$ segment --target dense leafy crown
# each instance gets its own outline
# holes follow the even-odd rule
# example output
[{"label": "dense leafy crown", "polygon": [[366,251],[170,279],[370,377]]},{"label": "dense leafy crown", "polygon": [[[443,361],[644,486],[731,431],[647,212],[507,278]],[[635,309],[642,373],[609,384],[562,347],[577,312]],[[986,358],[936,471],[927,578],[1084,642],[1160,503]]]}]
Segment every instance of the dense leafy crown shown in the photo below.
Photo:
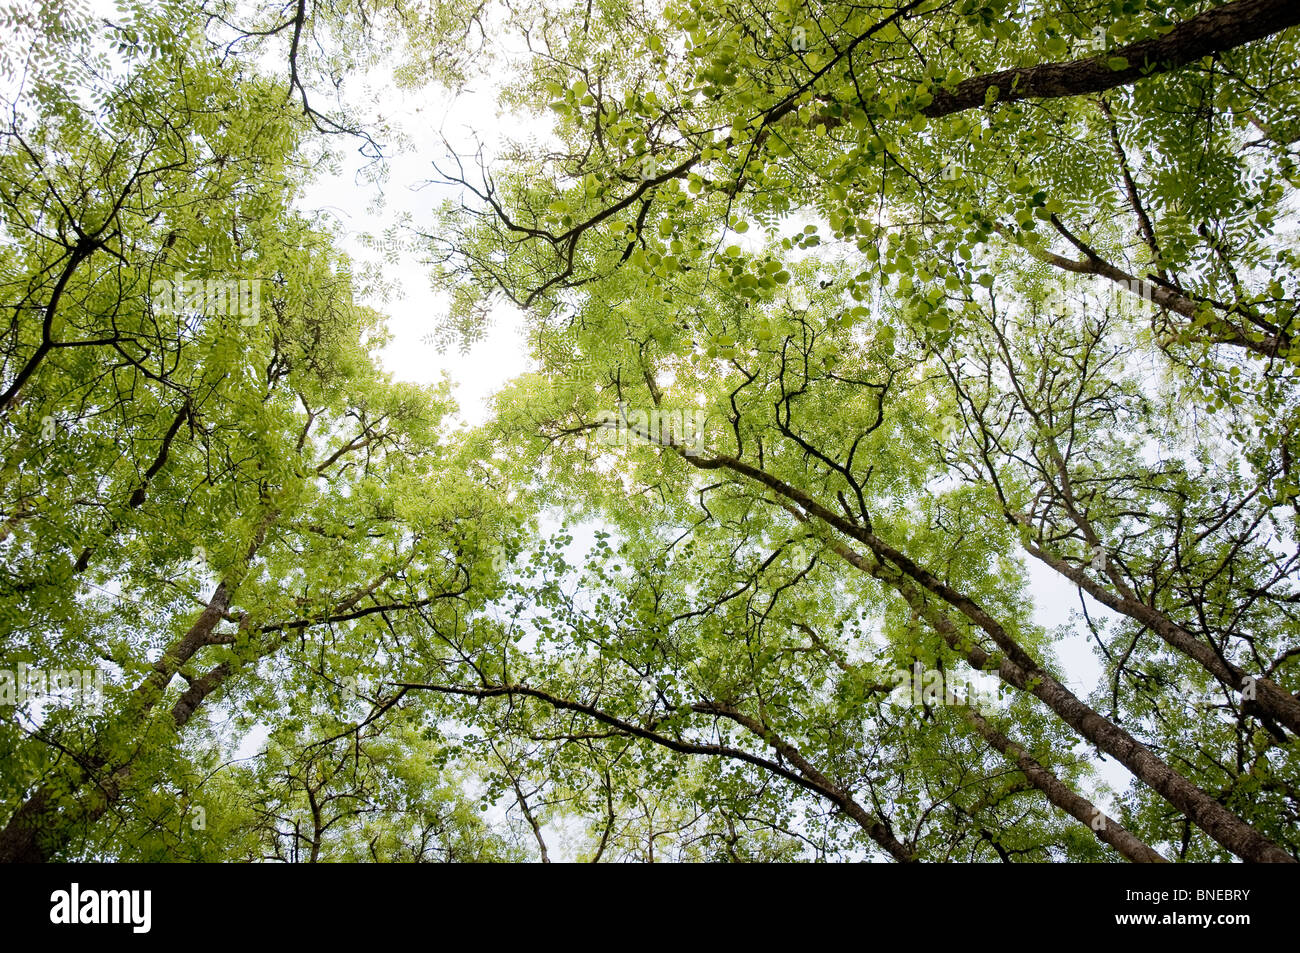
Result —
[{"label": "dense leafy crown", "polygon": [[[304,3],[127,7],[111,22],[67,4],[4,4],[0,21],[47,40],[36,55],[2,54],[11,105],[0,129],[0,286],[9,317],[0,337],[0,696],[1,858],[488,860],[497,859],[1296,860],[1300,645],[1296,190],[1300,183],[1300,9],[1285,1],[747,3]],[[376,165],[407,140],[343,91],[349,78],[380,68],[412,98],[491,81],[501,108],[536,132],[491,151],[453,142],[433,161],[448,199],[407,243],[451,301],[436,333],[470,347],[507,302],[527,328],[535,370],[506,384],[482,427],[462,427],[446,387],[396,383],[377,363],[386,334],[367,276],[301,196],[314,171],[354,144]],[[23,692],[22,671],[87,676],[61,696]]]}]

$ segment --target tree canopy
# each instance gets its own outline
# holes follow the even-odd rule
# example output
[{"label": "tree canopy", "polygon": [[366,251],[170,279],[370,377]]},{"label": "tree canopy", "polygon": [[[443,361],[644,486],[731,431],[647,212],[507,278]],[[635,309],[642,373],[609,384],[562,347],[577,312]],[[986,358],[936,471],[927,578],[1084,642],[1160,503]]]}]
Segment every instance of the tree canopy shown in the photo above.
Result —
[{"label": "tree canopy", "polygon": [[[0,21],[43,42],[0,54],[9,87],[0,136],[0,290],[10,319],[0,332],[0,858],[165,860],[1294,861],[1300,857],[1300,376],[1297,190],[1300,185],[1300,7],[1285,0],[809,3],[802,0],[470,4],[415,2],[124,4],[111,19],[69,3],[12,2]],[[528,129],[496,151],[449,136],[429,162],[447,199],[420,229],[394,221],[395,239],[451,302],[428,330],[454,349],[480,342],[504,304],[527,331],[534,369],[504,384],[484,424],[464,425],[446,385],[397,382],[381,363],[387,320],[357,248],[305,199],[320,170],[354,149],[379,169],[409,141],[347,85],[377,71],[414,100],[490,84],[500,108]],[[56,672],[81,673],[63,693],[50,689]]]}]

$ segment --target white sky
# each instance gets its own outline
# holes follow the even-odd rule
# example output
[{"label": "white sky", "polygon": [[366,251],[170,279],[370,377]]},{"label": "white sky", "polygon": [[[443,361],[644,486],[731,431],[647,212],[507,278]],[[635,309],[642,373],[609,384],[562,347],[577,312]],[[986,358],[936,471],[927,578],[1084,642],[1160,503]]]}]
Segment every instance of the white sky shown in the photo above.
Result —
[{"label": "white sky", "polygon": [[[481,423],[487,417],[487,399],[505,383],[530,367],[522,316],[506,303],[494,311],[490,330],[465,354],[455,346],[444,353],[426,339],[447,311],[447,296],[433,286],[429,267],[421,262],[422,252],[416,232],[434,232],[432,212],[443,200],[457,197],[450,188],[430,183],[438,177],[432,163],[447,158],[438,131],[457,147],[469,152],[476,136],[490,152],[499,146],[502,131],[521,128],[517,117],[504,121],[490,92],[470,91],[454,101],[433,87],[412,95],[390,85],[369,91],[367,97],[383,103],[384,118],[400,127],[412,142],[390,152],[385,178],[378,189],[357,174],[368,161],[351,148],[344,157],[343,169],[311,184],[300,204],[304,209],[327,211],[343,231],[342,247],[357,261],[379,266],[398,291],[388,300],[367,300],[368,304],[387,314],[392,340],[382,353],[383,366],[398,379],[417,383],[434,383],[445,376],[452,381],[462,420],[470,424]],[[409,216],[409,230],[397,237],[401,248],[396,263],[387,263],[363,241],[366,235],[381,236],[399,216]]]}]

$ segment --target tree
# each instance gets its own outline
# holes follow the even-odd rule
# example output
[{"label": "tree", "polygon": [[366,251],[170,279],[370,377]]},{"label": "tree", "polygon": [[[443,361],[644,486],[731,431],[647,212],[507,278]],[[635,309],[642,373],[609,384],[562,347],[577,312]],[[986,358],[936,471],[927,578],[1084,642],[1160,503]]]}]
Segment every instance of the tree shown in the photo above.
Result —
[{"label": "tree", "polygon": [[[0,340],[1,671],[91,673],[105,683],[101,706],[65,689],[18,700],[0,727],[0,859],[546,860],[1295,861],[1300,855],[1297,415],[1295,197],[1300,9],[1281,1],[1059,4],[921,0],[884,3],[441,4],[300,1],[267,8],[179,4],[98,23],[75,4],[3,15],[54,42],[22,62],[0,149],[0,282],[11,318]],[[484,427],[456,429],[445,390],[392,383],[375,363],[384,327],[334,234],[295,205],[302,184],[345,143],[378,160],[400,134],[337,91],[384,57],[401,84],[460,84],[485,64],[506,77],[502,105],[550,119],[552,133],[487,159],[436,158],[458,195],[421,243],[455,303],[442,332],[471,342],[503,296],[525,314],[537,368],[507,386]],[[1036,622],[1032,565],[1078,590],[1073,623],[1050,631]],[[1090,639],[1104,677],[1089,693],[1074,672],[1081,638]],[[1128,770],[1127,790],[1099,783],[1099,757]]]},{"label": "tree", "polygon": [[[456,327],[471,336],[492,296],[503,293],[531,310],[545,367],[578,383],[522,390],[500,417],[517,434],[539,433],[549,475],[630,539],[726,527],[735,562],[748,536],[714,497],[734,496],[747,521],[760,512],[768,556],[810,533],[835,581],[788,580],[782,588],[839,594],[853,572],[874,580],[860,612],[902,612],[929,634],[887,629],[889,650],[929,654],[935,665],[992,671],[1046,720],[1033,733],[1063,729],[1114,758],[1133,774],[1130,857],[1165,843],[1184,856],[1294,860],[1294,806],[1276,776],[1294,774],[1294,565],[1278,551],[1294,548],[1291,322],[1297,310],[1285,243],[1271,239],[1295,184],[1289,133],[1271,122],[1295,108],[1293,13],[1279,5],[1230,3],[1212,8],[1057,10],[907,3],[885,9],[669,5],[663,14],[682,40],[652,38],[651,19],[625,9],[552,22],[545,52],[521,67],[519,89],[551,99],[562,150],[520,151],[479,182],[457,171],[466,199],[429,240],[447,274],[462,280]],[[1019,547],[1119,614],[1118,624],[1095,633],[1115,689],[1088,702],[1070,690],[1026,612]],[[767,685],[748,681],[729,699],[693,683],[697,706],[721,705],[779,740],[786,726],[767,706]],[[662,427],[698,406],[715,425],[702,435]],[[717,594],[743,591],[741,569],[722,555]],[[1226,691],[1211,710],[1188,705],[1187,684]],[[985,720],[984,742],[1015,757],[1015,739]],[[1178,412],[1191,401],[1215,428],[1203,439]],[[1067,811],[1068,796],[1040,776],[1039,792]],[[608,450],[610,429],[650,448]],[[1257,770],[1277,796],[1256,810]],[[1140,136],[1154,151],[1138,161],[1125,146]],[[1155,365],[1168,397],[1136,372]],[[1124,292],[1115,303],[1075,276]],[[819,636],[841,657],[858,648]]]},{"label": "tree", "polygon": [[144,18],[118,29],[129,44],[126,76],[94,87],[104,99],[87,106],[64,93],[14,109],[0,172],[7,234],[3,272],[11,319],[4,342],[3,611],[5,669],[96,671],[104,689],[53,707],[45,696],[19,698],[5,724],[3,859],[30,860],[73,856],[99,842],[95,825],[111,815],[122,825],[164,826],[187,812],[190,751],[184,742],[214,705],[233,706],[254,723],[292,726],[323,706],[346,721],[339,684],[360,679],[377,687],[403,651],[409,625],[459,627],[493,590],[493,548],[515,519],[486,488],[491,462],[462,459],[442,438],[450,401],[439,391],[391,383],[374,364],[383,333],[378,314],[354,302],[351,266],[326,234],[288,206],[305,172],[301,118],[283,109],[275,84],[219,63],[197,33],[178,38],[162,20]]}]

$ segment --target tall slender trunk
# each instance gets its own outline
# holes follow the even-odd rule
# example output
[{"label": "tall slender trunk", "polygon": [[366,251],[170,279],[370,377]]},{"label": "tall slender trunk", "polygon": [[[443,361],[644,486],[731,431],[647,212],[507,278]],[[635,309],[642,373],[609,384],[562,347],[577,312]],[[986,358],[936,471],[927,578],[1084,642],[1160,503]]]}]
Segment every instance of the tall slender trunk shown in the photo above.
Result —
[{"label": "tall slender trunk", "polygon": [[[48,861],[70,840],[78,824],[96,821],[117,800],[130,773],[130,762],[114,764],[106,753],[93,751],[73,769],[58,772],[55,779],[44,782],[14,811],[0,833],[0,863],[15,862],[35,863]],[[207,606],[186,633],[169,645],[146,678],[133,690],[117,720],[138,732],[143,729],[153,708],[161,700],[173,676],[205,645],[229,605],[229,590],[223,582],[217,586]],[[197,706],[196,701],[185,710],[173,712],[173,722],[180,713],[184,725]],[[67,805],[66,797],[73,797],[73,805]]]},{"label": "tall slender trunk", "polygon": [[[979,670],[997,670],[1004,682],[1035,695],[1082,736],[1113,757],[1183,813],[1222,846],[1246,860],[1262,862],[1296,862],[1294,858],[1173,769],[1123,729],[1086,705],[1049,673],[1042,669],[1008,632],[971,598],[953,589],[917,563],[884,542],[874,532],[825,507],[803,491],[751,464],[728,456],[701,457],[688,455],[680,444],[666,443],[694,467],[706,470],[725,469],[770,488],[794,505],[786,507],[799,520],[814,518],[868,547],[873,558],[869,559],[841,542],[831,546],[854,566],[895,588],[921,617],[925,617],[951,647]],[[955,609],[991,638],[1004,655],[996,659],[965,636],[946,615],[925,599],[926,592]]]},{"label": "tall slender trunk", "polygon": [[1021,747],[996,729],[980,713],[968,708],[965,715],[978,732],[991,746],[1017,765],[1030,783],[1043,792],[1051,803],[1089,827],[1099,839],[1113,847],[1128,860],[1137,863],[1166,863],[1167,859],[1139,838],[1102,812],[1089,800],[1074,791]]}]

